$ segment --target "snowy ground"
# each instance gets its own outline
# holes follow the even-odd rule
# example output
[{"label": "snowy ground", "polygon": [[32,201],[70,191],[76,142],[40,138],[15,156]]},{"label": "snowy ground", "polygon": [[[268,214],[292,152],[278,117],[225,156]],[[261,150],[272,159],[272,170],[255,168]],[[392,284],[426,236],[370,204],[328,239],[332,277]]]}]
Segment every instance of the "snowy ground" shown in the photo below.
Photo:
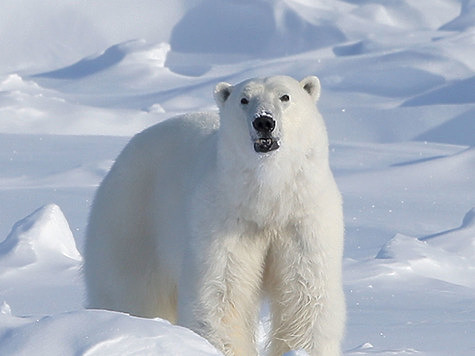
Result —
[{"label": "snowy ground", "polygon": [[[0,6],[0,267],[0,355],[218,355],[208,343],[191,332],[159,320],[145,320],[118,313],[83,310],[84,290],[80,270],[85,224],[94,190],[131,134],[183,111],[215,110],[211,90],[218,81],[237,82],[253,76],[285,74],[300,78],[313,73],[321,78],[323,89],[320,107],[328,126],[331,142],[331,162],[344,197],[347,232],[344,265],[348,315],[345,355],[394,355],[475,356],[475,0],[410,1],[354,0],[315,1],[311,0],[254,1],[210,0],[156,0],[103,2],[44,0],[5,1]],[[266,313],[262,317],[262,330],[266,330]]]}]

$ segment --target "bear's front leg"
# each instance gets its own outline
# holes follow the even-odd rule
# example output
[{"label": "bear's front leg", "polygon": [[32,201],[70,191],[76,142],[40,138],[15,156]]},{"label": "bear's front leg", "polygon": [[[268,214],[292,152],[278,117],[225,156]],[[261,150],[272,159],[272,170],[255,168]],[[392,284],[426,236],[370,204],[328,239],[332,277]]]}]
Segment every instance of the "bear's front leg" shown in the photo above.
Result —
[{"label": "bear's front leg", "polygon": [[218,348],[227,356],[248,356],[257,355],[255,336],[259,307],[259,302],[264,260],[267,245],[258,239],[242,236],[228,236],[219,239],[215,239],[201,259],[201,282],[198,288],[198,298],[195,308],[195,330]]},{"label": "bear's front leg", "polygon": [[340,342],[343,335],[345,318],[345,305],[341,277],[342,239],[343,231],[331,230],[325,235],[318,235],[322,230],[311,224],[305,225],[300,223],[291,227],[287,233],[271,245],[266,266],[265,277],[266,288],[269,294],[272,317],[272,332],[270,340],[270,356],[279,356],[288,351],[302,349],[308,352],[312,356],[341,356]]}]

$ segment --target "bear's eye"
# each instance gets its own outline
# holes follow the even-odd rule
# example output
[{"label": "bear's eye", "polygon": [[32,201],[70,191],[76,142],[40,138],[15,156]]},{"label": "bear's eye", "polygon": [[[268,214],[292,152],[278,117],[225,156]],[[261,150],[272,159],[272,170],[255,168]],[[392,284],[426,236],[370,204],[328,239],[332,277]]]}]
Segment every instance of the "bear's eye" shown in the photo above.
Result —
[{"label": "bear's eye", "polygon": [[250,102],[249,101],[247,98],[242,98],[241,100],[241,104],[246,105]]},{"label": "bear's eye", "polygon": [[286,94],[283,95],[279,98],[281,102],[288,102],[290,100],[290,96]]}]

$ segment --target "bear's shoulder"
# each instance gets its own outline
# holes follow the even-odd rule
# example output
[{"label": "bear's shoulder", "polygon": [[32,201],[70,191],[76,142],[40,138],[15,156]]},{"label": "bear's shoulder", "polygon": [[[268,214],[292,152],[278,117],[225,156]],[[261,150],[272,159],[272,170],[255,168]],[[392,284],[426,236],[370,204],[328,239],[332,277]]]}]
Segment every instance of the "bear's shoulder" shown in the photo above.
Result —
[{"label": "bear's shoulder", "polygon": [[188,138],[192,136],[206,136],[216,131],[219,126],[219,116],[217,112],[201,112],[197,113],[190,113],[176,116],[154,125],[148,128],[136,135],[136,138],[142,140],[155,140],[159,138],[164,138],[172,136],[181,139]]},{"label": "bear's shoulder", "polygon": [[134,159],[158,159],[158,157],[168,154],[176,156],[180,153],[190,153],[202,142],[216,132],[219,127],[219,116],[217,112],[204,112],[200,113],[190,113],[174,117],[154,125],[135,135],[122,152],[122,156],[130,156]]},{"label": "bear's shoulder", "polygon": [[216,131],[219,127],[219,115],[214,112],[203,112],[201,113],[193,113],[176,116],[154,125],[148,128],[134,136],[130,143],[137,146],[148,146],[158,142],[164,143],[165,142],[189,142],[199,137],[208,136]]}]

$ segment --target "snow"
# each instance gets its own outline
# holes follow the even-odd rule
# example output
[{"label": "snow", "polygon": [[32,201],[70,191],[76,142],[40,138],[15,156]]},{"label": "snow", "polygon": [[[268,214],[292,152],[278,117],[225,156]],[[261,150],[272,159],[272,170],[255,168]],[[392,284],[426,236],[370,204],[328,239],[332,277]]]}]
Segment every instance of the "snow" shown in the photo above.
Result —
[{"label": "snow", "polygon": [[[388,355],[469,356],[475,354],[474,328],[475,271],[475,0],[442,0],[428,1],[337,0],[329,2],[305,0],[258,1],[146,0],[135,3],[123,0],[111,2],[8,0],[2,2],[0,14],[0,199],[0,355],[103,355],[132,354],[218,355],[209,344],[194,333],[161,320],[147,320],[109,311],[85,310],[81,265],[84,231],[94,191],[131,135],[181,112],[215,110],[211,92],[218,81],[237,82],[253,76],[288,74],[300,79],[313,73],[320,77],[323,89],[319,105],[327,123],[331,144],[331,162],[345,202],[346,240],[344,272],[348,314],[347,333],[343,346],[346,355]],[[262,350],[268,325],[267,309],[263,307],[259,339]],[[288,355],[305,355],[297,349]]]},{"label": "snow", "polygon": [[57,314],[53,317],[47,316],[37,319],[15,321],[16,326],[6,331],[10,334],[2,339],[1,354],[10,355],[71,355],[75,354],[88,356],[111,355],[145,355],[153,353],[160,355],[176,355],[181,354],[185,351],[190,355],[205,356],[220,355],[211,345],[189,330],[180,327],[174,326],[163,320],[146,320],[115,312],[82,310]]},{"label": "snow", "polygon": [[65,218],[60,208],[54,204],[50,204],[40,208],[14,225],[11,232],[0,245],[0,252],[1,260],[5,265],[6,269],[17,268],[49,260],[56,261],[63,256],[76,261],[81,261],[82,258],[76,247],[73,235]]}]

